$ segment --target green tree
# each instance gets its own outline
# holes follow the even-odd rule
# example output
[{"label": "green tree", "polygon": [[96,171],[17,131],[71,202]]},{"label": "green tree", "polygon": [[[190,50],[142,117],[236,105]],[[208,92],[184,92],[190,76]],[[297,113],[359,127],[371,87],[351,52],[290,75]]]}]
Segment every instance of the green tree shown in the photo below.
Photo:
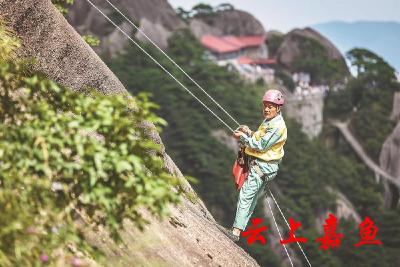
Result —
[{"label": "green tree", "polygon": [[268,34],[266,42],[268,47],[268,53],[270,58],[272,58],[276,56],[277,54],[277,52],[284,39],[284,34],[276,32],[272,32],[274,33]]},{"label": "green tree", "polygon": [[216,7],[217,12],[218,11],[234,10],[235,9],[233,5],[229,3],[222,3],[220,4]]},{"label": "green tree", "polygon": [[65,246],[71,243],[80,249],[89,252],[98,259],[98,253],[84,241],[82,233],[75,227],[74,218],[79,214],[82,218],[91,220],[94,224],[106,226],[117,241],[123,218],[131,219],[137,227],[143,227],[146,221],[137,209],[143,208],[160,217],[168,213],[167,205],[171,203],[179,203],[181,190],[177,179],[165,172],[163,162],[157,154],[161,147],[149,138],[142,126],[143,121],[154,122],[158,127],[165,125],[165,121],[156,116],[151,109],[157,106],[148,101],[148,96],[144,94],[133,97],[127,95],[109,96],[99,95],[94,92],[88,95],[76,93],[49,80],[39,73],[32,72],[30,64],[15,57],[19,42],[0,24],[0,211],[2,215],[0,219],[0,266],[36,266],[40,264],[39,259],[54,264],[59,261],[53,256],[60,250],[64,251],[67,258],[70,254]]},{"label": "green tree", "polygon": [[399,85],[395,79],[395,70],[380,57],[372,52],[365,49],[352,49],[347,54],[351,64],[357,68],[357,76],[354,81],[350,81],[347,89],[351,91],[353,104],[358,109],[353,115],[352,121],[353,129],[371,156],[376,160],[378,160],[381,147],[384,141],[393,129],[396,124],[390,118],[392,108],[394,93],[400,89]]},{"label": "green tree", "polygon": [[296,85],[295,84],[290,74],[291,73],[289,73],[281,68],[277,67],[275,71],[275,75],[276,79],[280,80],[282,84],[292,92],[294,91]]},{"label": "green tree", "polygon": [[362,76],[369,76],[374,78],[381,82],[391,82],[396,80],[395,69],[388,64],[384,59],[372,52],[366,49],[359,48],[355,48],[346,53],[347,57],[350,61],[352,66],[356,67],[357,71],[357,75]]},{"label": "green tree", "polygon": [[200,16],[212,14],[214,12],[214,8],[210,5],[202,3],[195,5],[192,9],[193,12],[195,12],[195,16]]},{"label": "green tree", "polygon": [[181,7],[179,7],[175,10],[178,15],[182,20],[187,21],[191,16],[191,11],[187,11]]},{"label": "green tree", "polygon": [[74,0],[51,0],[52,2],[60,12],[64,15],[66,15],[68,12],[68,6],[73,4]]},{"label": "green tree", "polygon": [[311,81],[318,84],[324,84],[333,85],[337,83],[343,82],[344,78],[348,75],[347,67],[345,63],[342,59],[333,59],[329,57],[327,49],[321,44],[317,41],[313,39],[305,37],[295,37],[299,39],[300,46],[301,56],[294,61],[291,67],[295,72],[305,72],[311,74]]}]

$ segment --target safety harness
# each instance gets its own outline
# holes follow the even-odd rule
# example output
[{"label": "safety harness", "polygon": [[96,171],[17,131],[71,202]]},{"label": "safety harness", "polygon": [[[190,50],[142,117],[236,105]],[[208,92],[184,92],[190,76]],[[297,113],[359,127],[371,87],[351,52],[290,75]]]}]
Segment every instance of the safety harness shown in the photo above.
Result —
[{"label": "safety harness", "polygon": [[245,147],[243,144],[239,143],[239,148],[237,153],[237,157],[233,165],[232,171],[234,179],[235,184],[237,191],[241,191],[240,190],[247,178],[250,172],[250,169],[253,168],[257,174],[261,179],[263,179],[265,174],[262,172],[261,168],[257,165],[255,157],[250,156],[245,153]]}]

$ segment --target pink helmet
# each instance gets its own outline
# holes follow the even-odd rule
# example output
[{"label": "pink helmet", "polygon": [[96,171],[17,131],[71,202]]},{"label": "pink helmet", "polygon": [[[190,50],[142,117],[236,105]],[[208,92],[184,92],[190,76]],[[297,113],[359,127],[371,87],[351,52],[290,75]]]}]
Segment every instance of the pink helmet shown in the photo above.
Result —
[{"label": "pink helmet", "polygon": [[272,89],[267,91],[266,91],[262,99],[263,102],[271,102],[278,105],[282,106],[284,103],[284,98],[282,94],[279,90]]}]

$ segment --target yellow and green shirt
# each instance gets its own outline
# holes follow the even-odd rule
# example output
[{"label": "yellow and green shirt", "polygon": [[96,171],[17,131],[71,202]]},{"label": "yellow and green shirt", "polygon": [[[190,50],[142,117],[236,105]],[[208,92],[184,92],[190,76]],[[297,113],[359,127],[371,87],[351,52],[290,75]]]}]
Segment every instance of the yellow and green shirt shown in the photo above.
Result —
[{"label": "yellow and green shirt", "polygon": [[283,147],[287,139],[287,130],[285,122],[280,112],[277,116],[269,120],[265,119],[261,124],[256,132],[253,133],[251,137],[241,135],[240,140],[246,145],[245,153],[258,159],[256,162],[264,173],[271,174],[276,173],[278,170],[280,162],[284,155],[284,149]]}]

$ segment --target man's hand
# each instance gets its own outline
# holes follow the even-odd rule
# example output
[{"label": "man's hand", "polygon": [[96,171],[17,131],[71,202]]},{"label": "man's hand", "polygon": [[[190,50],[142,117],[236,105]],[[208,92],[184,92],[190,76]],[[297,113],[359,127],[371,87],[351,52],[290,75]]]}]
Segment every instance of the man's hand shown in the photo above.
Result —
[{"label": "man's hand", "polygon": [[233,135],[235,139],[239,140],[240,136],[242,135],[246,136],[246,134],[240,131],[236,130],[237,131],[234,131]]},{"label": "man's hand", "polygon": [[246,125],[242,125],[240,126],[239,126],[238,130],[244,133],[249,136],[251,136],[252,132],[248,126]]}]

